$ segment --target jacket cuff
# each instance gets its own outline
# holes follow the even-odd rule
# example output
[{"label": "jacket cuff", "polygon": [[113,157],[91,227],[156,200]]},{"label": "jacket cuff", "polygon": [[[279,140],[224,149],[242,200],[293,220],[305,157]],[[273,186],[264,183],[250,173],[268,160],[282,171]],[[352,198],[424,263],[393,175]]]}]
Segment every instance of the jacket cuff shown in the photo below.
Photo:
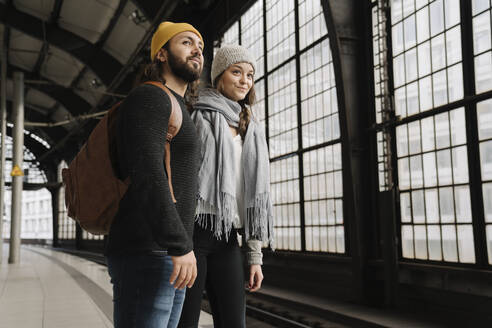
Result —
[{"label": "jacket cuff", "polygon": [[249,240],[245,243],[247,244],[247,248],[246,257],[248,265],[252,265],[257,264],[262,265],[263,261],[262,260],[263,256],[261,248],[262,246],[262,242],[258,240]]}]

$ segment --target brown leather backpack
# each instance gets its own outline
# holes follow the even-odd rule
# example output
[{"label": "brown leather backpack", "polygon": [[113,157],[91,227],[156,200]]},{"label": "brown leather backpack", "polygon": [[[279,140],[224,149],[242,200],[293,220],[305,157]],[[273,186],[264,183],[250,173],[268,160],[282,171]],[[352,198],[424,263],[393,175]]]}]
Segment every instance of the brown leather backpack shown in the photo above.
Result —
[{"label": "brown leather backpack", "polygon": [[[113,220],[117,212],[120,202],[130,183],[129,177],[124,182],[115,176],[116,151],[115,142],[116,129],[115,125],[121,101],[112,107],[96,126],[90,135],[87,141],[67,169],[62,169],[62,176],[65,187],[65,202],[69,216],[77,221],[83,229],[93,234],[108,234]],[[170,141],[179,132],[182,122],[182,114],[181,109],[174,95],[162,83],[150,81],[145,83],[160,87],[170,98],[172,107],[165,144],[165,168],[173,201],[175,201],[172,185],[170,159]]]}]

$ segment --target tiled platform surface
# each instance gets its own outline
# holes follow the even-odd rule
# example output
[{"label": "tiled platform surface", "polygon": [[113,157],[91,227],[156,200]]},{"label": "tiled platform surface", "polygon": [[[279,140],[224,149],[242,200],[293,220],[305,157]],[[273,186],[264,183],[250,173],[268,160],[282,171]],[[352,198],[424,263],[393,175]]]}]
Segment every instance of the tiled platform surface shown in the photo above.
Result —
[{"label": "tiled platform surface", "polygon": [[[75,328],[81,327],[104,328],[113,327],[112,320],[112,286],[109,280],[106,267],[71,255],[39,247],[29,246],[22,246],[20,264],[7,264],[8,256],[8,244],[3,245],[3,260],[0,266],[0,328],[64,328],[68,327]],[[199,328],[213,328],[211,316],[202,311]]]}]

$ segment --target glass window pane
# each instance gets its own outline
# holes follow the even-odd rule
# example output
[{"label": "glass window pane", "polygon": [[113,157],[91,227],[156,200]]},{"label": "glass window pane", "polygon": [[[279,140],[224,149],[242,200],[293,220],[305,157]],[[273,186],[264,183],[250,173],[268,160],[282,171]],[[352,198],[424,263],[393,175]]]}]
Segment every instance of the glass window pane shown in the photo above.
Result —
[{"label": "glass window pane", "polygon": [[444,27],[444,18],[443,1],[441,0],[437,0],[430,4],[430,17],[432,17],[431,22],[431,35],[433,36],[443,31]]},{"label": "glass window pane", "polygon": [[410,162],[411,180],[411,187],[414,188],[419,188],[423,186],[422,162],[422,156],[420,155],[416,155],[418,156],[414,156],[410,157]]},{"label": "glass window pane", "polygon": [[467,150],[465,146],[454,148],[452,151],[453,155],[453,175],[455,184],[462,183],[468,183],[468,165]]},{"label": "glass window pane", "polygon": [[475,57],[475,78],[476,92],[479,93],[492,89],[492,63],[491,52],[487,52],[483,54]]},{"label": "glass window pane", "polygon": [[424,198],[424,194],[422,190],[417,190],[419,191],[413,191],[412,194],[412,202],[413,218],[413,222],[416,223],[425,223],[425,213]]},{"label": "glass window pane", "polygon": [[439,207],[438,194],[437,189],[429,189],[425,191],[426,213],[426,222],[429,223],[439,223]]},{"label": "glass window pane", "polygon": [[459,223],[464,223],[471,222],[472,218],[471,212],[470,193],[468,186],[460,186],[455,188],[455,201],[457,221]]},{"label": "glass window pane", "polygon": [[461,61],[461,33],[460,26],[458,26],[446,32],[446,41],[447,61],[447,65],[449,66]]},{"label": "glass window pane", "polygon": [[447,99],[447,84],[446,71],[440,71],[432,75],[433,89],[433,94],[434,106],[437,107],[446,104],[448,100]]},{"label": "glass window pane", "polygon": [[398,157],[406,156],[408,153],[408,142],[407,129],[407,125],[404,125],[396,127],[397,143],[397,151]]},{"label": "glass window pane", "polygon": [[410,193],[401,193],[400,196],[401,217],[401,221],[406,223],[410,223],[411,221],[411,210],[410,197]]},{"label": "glass window pane", "polygon": [[419,81],[420,99],[420,110],[423,111],[430,109],[433,105],[433,101],[431,80],[431,76],[427,76],[429,77],[424,78]]},{"label": "glass window pane", "polygon": [[449,122],[448,117],[448,113],[443,113],[435,116],[435,122],[436,144],[436,148],[438,149],[448,147],[450,146]]},{"label": "glass window pane", "polygon": [[399,184],[400,190],[402,190],[409,189],[410,185],[410,176],[409,163],[408,158],[398,159],[398,166]]},{"label": "glass window pane", "polygon": [[460,262],[467,263],[475,263],[475,253],[474,248],[473,231],[471,225],[458,225],[458,244],[459,256]]},{"label": "glass window pane", "polygon": [[489,1],[490,0],[472,0],[472,11],[473,15],[474,15],[486,9],[490,6]]},{"label": "glass window pane", "polygon": [[422,120],[421,119],[422,133],[422,150],[425,151],[435,150],[434,135],[434,122],[433,117],[429,117]]},{"label": "glass window pane", "polygon": [[409,225],[402,225],[402,256],[405,258],[414,258],[414,241],[413,230],[413,226]]},{"label": "glass window pane", "polygon": [[492,100],[488,100],[486,101],[482,101],[477,104],[477,119],[479,131],[479,139],[482,140],[492,138]]},{"label": "glass window pane", "polygon": [[427,238],[426,227],[422,225],[416,225],[415,227],[414,225],[414,230],[415,236],[414,234],[415,242],[415,257],[418,259],[426,259],[428,258],[427,249]]},{"label": "glass window pane", "polygon": [[488,257],[489,264],[491,264],[492,266],[492,225],[487,225],[486,228],[487,241]]},{"label": "glass window pane", "polygon": [[405,68],[406,74],[406,81],[409,82],[415,80],[417,77],[417,53],[415,48],[411,50],[410,50],[405,53],[405,60],[406,70]]},{"label": "glass window pane", "polygon": [[439,185],[447,185],[452,184],[451,163],[451,154],[450,150],[446,149],[447,150],[438,151],[437,154],[438,177],[438,181]]},{"label": "glass window pane", "polygon": [[480,153],[481,163],[482,179],[485,180],[491,180],[492,178],[492,140],[480,143]]},{"label": "glass window pane", "polygon": [[405,45],[405,49],[408,49],[416,45],[416,32],[415,19],[415,15],[412,15],[410,16],[404,20],[404,33]]},{"label": "glass window pane", "polygon": [[408,124],[409,147],[409,153],[412,154],[419,153],[421,150],[421,136],[419,120]]},{"label": "glass window pane", "polygon": [[464,110],[462,107],[457,109],[450,112],[451,136],[451,144],[454,146],[464,144],[466,143],[466,122]]},{"label": "glass window pane", "polygon": [[492,223],[492,183],[484,183],[483,186],[483,192],[485,221],[488,223]]},{"label": "glass window pane", "polygon": [[445,0],[445,14],[446,28],[452,27],[460,22],[460,1],[458,0]]},{"label": "glass window pane", "polygon": [[394,82],[395,88],[399,87],[405,83],[405,71],[404,56],[403,54],[394,58],[394,69],[393,67]]},{"label": "glass window pane", "polygon": [[444,260],[450,262],[458,262],[457,246],[456,237],[456,227],[453,225],[442,225],[442,234],[443,250]]},{"label": "glass window pane", "polygon": [[491,48],[491,41],[490,10],[483,13],[473,18],[473,36],[474,54],[478,54]]},{"label": "glass window pane", "polygon": [[439,200],[441,219],[441,223],[454,223],[454,210],[453,187],[447,187],[445,188],[439,188]]},{"label": "glass window pane", "polygon": [[444,39],[444,35],[439,35],[431,40],[431,44],[432,64],[432,71],[434,72],[439,70],[445,67],[446,63],[446,55]]},{"label": "glass window pane", "polygon": [[403,45],[404,47],[403,40],[403,23],[399,23],[392,27],[392,39],[394,43],[393,50],[393,54],[394,56],[398,54],[403,51]]},{"label": "glass window pane", "polygon": [[402,4],[403,4],[402,0],[391,0],[391,6],[392,22],[397,22],[397,21],[402,19],[403,8]]},{"label": "glass window pane", "polygon": [[427,226],[428,231],[428,239],[429,259],[432,260],[442,261],[441,242],[441,234],[440,227],[436,225],[430,225],[432,226]]},{"label": "glass window pane", "polygon": [[453,102],[463,98],[464,93],[463,88],[463,76],[462,67],[461,63],[450,67],[447,69],[447,73],[449,98],[448,101]]},{"label": "glass window pane", "polygon": [[418,55],[418,63],[419,77],[422,77],[427,75],[432,72],[431,71],[430,49],[430,45],[429,41],[428,41],[419,45],[417,49]]},{"label": "glass window pane", "polygon": [[424,171],[424,183],[425,187],[432,187],[437,185],[437,173],[436,162],[435,153],[433,152],[431,153],[427,153],[423,155]]},{"label": "glass window pane", "polygon": [[429,22],[428,11],[428,7],[425,7],[417,12],[417,23],[416,21],[417,27],[417,39],[418,43],[420,43],[428,39],[429,37]]}]

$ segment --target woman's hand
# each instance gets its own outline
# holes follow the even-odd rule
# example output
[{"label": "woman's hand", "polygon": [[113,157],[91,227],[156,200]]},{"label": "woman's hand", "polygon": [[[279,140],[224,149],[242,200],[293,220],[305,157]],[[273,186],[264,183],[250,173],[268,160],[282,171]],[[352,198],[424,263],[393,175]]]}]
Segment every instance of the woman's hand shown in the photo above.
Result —
[{"label": "woman's hand", "polygon": [[250,275],[248,288],[250,292],[254,292],[260,289],[262,284],[263,276],[261,265],[257,264],[254,264],[250,266]]}]

